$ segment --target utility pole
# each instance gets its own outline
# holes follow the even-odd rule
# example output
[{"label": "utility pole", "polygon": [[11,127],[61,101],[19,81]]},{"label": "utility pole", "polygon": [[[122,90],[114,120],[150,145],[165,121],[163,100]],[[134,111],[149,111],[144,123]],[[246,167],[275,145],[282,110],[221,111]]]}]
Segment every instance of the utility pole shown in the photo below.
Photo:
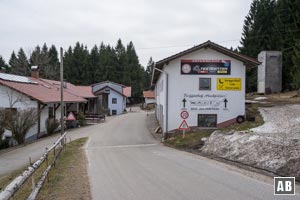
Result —
[{"label": "utility pole", "polygon": [[61,107],[61,135],[65,134],[64,133],[64,110],[63,93],[64,87],[63,70],[63,49],[61,46],[60,51],[60,85],[61,99],[60,103]]}]

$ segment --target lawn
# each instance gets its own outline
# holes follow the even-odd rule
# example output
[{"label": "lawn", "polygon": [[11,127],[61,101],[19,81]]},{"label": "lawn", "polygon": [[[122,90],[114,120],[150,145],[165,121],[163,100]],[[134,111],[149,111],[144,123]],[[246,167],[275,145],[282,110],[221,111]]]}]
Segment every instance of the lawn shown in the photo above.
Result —
[{"label": "lawn", "polygon": [[178,134],[171,138],[164,143],[168,146],[169,146],[180,149],[197,149],[201,148],[204,143],[200,140],[204,137],[209,137],[214,130],[200,130],[198,131],[190,132],[186,133],[185,138],[182,137],[182,134]]},{"label": "lawn", "polygon": [[[82,147],[86,143],[87,138],[82,138],[71,142],[63,149],[55,165],[51,170],[49,174],[49,181],[46,180],[40,192],[37,197],[37,199],[63,199],[91,199],[89,185],[85,153]],[[32,180],[30,177],[26,182],[13,198],[22,200],[27,198],[31,192]],[[23,172],[25,168],[14,171],[6,176],[0,177],[0,187],[3,189],[8,184],[15,178]],[[34,175],[35,182],[38,182],[39,178],[47,166],[44,162]],[[53,157],[53,153],[50,153],[49,161]]]}]

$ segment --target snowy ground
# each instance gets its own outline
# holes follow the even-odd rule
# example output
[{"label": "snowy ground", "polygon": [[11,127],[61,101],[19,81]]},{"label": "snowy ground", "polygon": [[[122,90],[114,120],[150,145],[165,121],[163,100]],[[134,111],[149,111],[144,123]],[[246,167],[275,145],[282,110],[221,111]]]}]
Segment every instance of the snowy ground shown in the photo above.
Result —
[{"label": "snowy ground", "polygon": [[259,110],[265,122],[263,125],[256,128],[250,129],[254,132],[268,136],[283,137],[287,137],[291,139],[300,139],[300,105],[296,104],[292,105],[289,105],[279,106],[264,108],[259,108]]},{"label": "snowy ground", "polygon": [[210,136],[201,150],[204,153],[218,157],[223,158],[273,172],[278,175],[295,177],[300,182],[300,104],[288,104],[288,105],[260,108],[259,109],[264,119],[265,123],[261,126],[251,129],[252,132],[234,131],[224,132],[220,131],[216,131]]}]

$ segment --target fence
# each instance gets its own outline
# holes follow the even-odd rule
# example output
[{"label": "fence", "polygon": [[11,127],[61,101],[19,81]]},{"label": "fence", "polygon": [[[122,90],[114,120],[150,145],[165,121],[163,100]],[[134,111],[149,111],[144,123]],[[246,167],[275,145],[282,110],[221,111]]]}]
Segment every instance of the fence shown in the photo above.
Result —
[{"label": "fence", "polygon": [[[32,178],[32,191],[30,195],[28,196],[27,200],[32,200],[36,199],[37,195],[40,190],[52,167],[55,166],[55,163],[61,151],[64,147],[66,144],[66,131],[50,148],[46,148],[46,152],[34,163],[30,166],[19,176],[14,179],[0,194],[0,200],[8,200],[12,198],[15,194],[23,185],[31,176]],[[33,176],[34,174],[45,161],[47,166],[45,170],[42,174],[40,179],[36,185],[35,181]],[[53,150],[53,157],[49,164],[48,156]]]}]

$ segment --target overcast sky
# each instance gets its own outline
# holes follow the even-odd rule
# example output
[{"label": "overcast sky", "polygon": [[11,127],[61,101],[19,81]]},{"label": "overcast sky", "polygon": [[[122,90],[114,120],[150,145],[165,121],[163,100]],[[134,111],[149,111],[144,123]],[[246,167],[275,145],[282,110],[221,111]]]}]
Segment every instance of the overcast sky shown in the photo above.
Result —
[{"label": "overcast sky", "polygon": [[78,41],[87,45],[89,49],[95,44],[99,45],[102,41],[107,44],[112,44],[114,47],[119,37],[125,45],[131,40],[134,44],[138,55],[142,65],[146,65],[150,56],[156,61],[193,46],[209,40],[220,44],[227,47],[236,47],[239,43],[241,35],[244,18],[247,14],[252,0],[0,0],[0,53],[8,63],[12,50],[16,51],[22,46],[27,53],[38,44],[42,45],[45,41],[49,46],[54,43],[58,49],[61,45],[64,49],[71,45],[73,46]]}]

